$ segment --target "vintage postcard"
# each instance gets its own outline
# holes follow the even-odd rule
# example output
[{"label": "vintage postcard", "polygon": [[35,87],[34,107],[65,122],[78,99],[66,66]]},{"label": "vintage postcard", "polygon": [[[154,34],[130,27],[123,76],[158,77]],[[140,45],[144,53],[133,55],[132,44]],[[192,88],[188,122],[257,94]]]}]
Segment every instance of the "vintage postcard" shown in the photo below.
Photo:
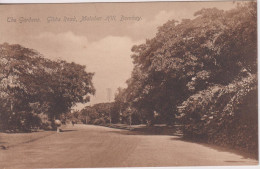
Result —
[{"label": "vintage postcard", "polygon": [[58,168],[159,167],[233,166],[258,166],[258,109],[257,46],[257,1],[217,1],[169,2],[102,2],[47,4],[0,4],[0,169]]}]

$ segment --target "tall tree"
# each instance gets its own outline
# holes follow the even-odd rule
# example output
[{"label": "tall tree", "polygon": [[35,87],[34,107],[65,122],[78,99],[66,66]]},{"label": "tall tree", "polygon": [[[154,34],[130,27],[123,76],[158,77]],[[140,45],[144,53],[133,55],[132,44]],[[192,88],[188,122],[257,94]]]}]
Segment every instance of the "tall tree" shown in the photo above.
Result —
[{"label": "tall tree", "polygon": [[233,81],[241,72],[245,71],[252,73],[256,73],[256,36],[256,2],[250,2],[248,3],[242,3],[235,9],[228,11],[219,10],[215,8],[209,9],[203,9],[195,13],[196,18],[191,20],[187,19],[183,20],[179,23],[174,20],[169,21],[159,28],[155,37],[138,46],[134,46],[132,50],[134,54],[132,55],[134,66],[131,78],[127,81],[128,85],[126,90],[128,101],[141,112],[143,112],[148,119],[153,119],[153,112],[155,111],[165,117],[166,122],[170,123],[174,121],[176,111],[176,107],[193,94],[215,84],[226,85]]},{"label": "tall tree", "polygon": [[94,94],[95,92],[92,82],[93,73],[89,73],[85,71],[85,67],[74,63],[68,63],[64,61],[53,61],[45,58],[40,54],[37,51],[23,47],[19,45],[10,45],[7,43],[0,45],[0,85],[0,98],[6,100],[0,105],[2,111],[0,116],[4,116],[6,118],[1,118],[8,128],[13,125],[8,123],[12,118],[22,113],[26,113],[31,112],[36,114],[42,112],[48,114],[51,119],[56,118],[61,114],[66,112],[77,103],[85,103],[89,101],[89,94]]}]

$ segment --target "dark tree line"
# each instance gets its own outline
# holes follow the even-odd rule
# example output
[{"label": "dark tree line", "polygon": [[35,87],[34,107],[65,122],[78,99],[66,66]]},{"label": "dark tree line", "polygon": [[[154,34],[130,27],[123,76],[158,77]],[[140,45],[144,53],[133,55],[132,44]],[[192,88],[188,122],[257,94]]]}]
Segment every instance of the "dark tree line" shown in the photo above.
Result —
[{"label": "dark tree line", "polygon": [[4,131],[8,130],[11,131],[24,130],[28,131],[33,127],[37,127],[41,126],[41,120],[38,115],[41,114],[46,114],[52,124],[54,119],[60,118],[61,114],[66,113],[77,103],[85,103],[89,101],[89,95],[96,93],[92,83],[93,73],[89,73],[85,71],[85,67],[75,63],[69,63],[61,60],[55,61],[44,58],[41,54],[34,50],[23,47],[19,45],[11,45],[6,43],[0,45],[0,129]]},{"label": "dark tree line", "polygon": [[147,39],[145,43],[132,48],[134,68],[132,72],[131,78],[127,80],[127,88],[120,90],[115,99],[115,104],[118,113],[126,112],[129,107],[139,115],[141,121],[144,119],[151,123],[156,123],[156,118],[162,122],[170,125],[176,123],[181,123],[183,126],[184,137],[196,139],[201,139],[222,144],[228,144],[249,149],[255,152],[257,145],[257,53],[257,21],[256,2],[243,2],[238,4],[236,8],[228,11],[225,11],[214,8],[208,9],[203,9],[195,13],[195,18],[191,20],[186,18],[179,23],[174,20],[169,21],[159,28],[155,37],[151,39]]},{"label": "dark tree line", "polygon": [[116,114],[114,112],[114,103],[99,103],[92,106],[86,106],[85,108],[78,112],[78,118],[76,118],[76,121],[81,122],[86,124],[90,124],[101,125],[109,124],[111,119],[111,123],[117,123],[118,117],[115,117]]}]

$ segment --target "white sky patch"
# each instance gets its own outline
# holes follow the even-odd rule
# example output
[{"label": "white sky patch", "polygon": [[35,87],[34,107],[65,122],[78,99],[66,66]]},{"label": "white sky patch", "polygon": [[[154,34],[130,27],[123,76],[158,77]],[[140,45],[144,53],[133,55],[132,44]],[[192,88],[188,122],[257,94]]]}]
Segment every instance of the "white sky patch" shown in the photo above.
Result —
[{"label": "white sky patch", "polygon": [[22,44],[34,49],[35,49],[41,53],[46,57],[52,59],[60,59],[65,60],[69,62],[74,62],[82,65],[86,65],[88,72],[94,72],[95,74],[93,80],[94,85],[96,89],[96,95],[91,98],[91,104],[102,102],[107,102],[107,88],[111,88],[112,92],[111,101],[114,97],[114,94],[118,87],[126,87],[125,81],[130,78],[133,67],[131,56],[131,50],[132,46],[136,44],[140,44],[140,42],[134,42],[131,38],[126,36],[122,37],[112,36],[108,36],[98,41],[95,41],[90,43],[86,37],[76,35],[72,32],[68,32],[56,34],[47,32],[44,32],[39,35],[34,37],[30,37],[29,42],[34,42],[29,44]]},{"label": "white sky patch", "polygon": [[30,37],[31,41],[35,43],[30,43],[30,46],[35,46],[33,48],[44,54],[47,57],[53,59],[63,59],[69,61],[73,61],[77,60],[77,57],[81,55],[82,50],[88,43],[88,41],[86,37],[80,36],[76,36],[73,32],[69,32],[56,34],[48,32],[44,32],[39,35],[34,37]]}]

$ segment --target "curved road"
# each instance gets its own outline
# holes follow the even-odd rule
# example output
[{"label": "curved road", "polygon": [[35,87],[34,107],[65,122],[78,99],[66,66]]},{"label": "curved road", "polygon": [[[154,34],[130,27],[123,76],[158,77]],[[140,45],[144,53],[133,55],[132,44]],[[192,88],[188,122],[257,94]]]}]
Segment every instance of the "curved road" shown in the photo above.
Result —
[{"label": "curved road", "polygon": [[58,133],[52,132],[46,132],[45,136],[21,143],[17,145],[10,146],[8,150],[0,150],[0,168],[53,168],[74,168],[105,167],[133,167],[178,166],[185,166],[238,165],[257,165],[258,161],[251,159],[229,152],[217,150],[200,144],[187,142],[180,140],[175,136],[153,135],[146,135],[136,134],[130,131],[108,128],[99,126],[83,125],[77,125],[66,128],[65,132]]}]

